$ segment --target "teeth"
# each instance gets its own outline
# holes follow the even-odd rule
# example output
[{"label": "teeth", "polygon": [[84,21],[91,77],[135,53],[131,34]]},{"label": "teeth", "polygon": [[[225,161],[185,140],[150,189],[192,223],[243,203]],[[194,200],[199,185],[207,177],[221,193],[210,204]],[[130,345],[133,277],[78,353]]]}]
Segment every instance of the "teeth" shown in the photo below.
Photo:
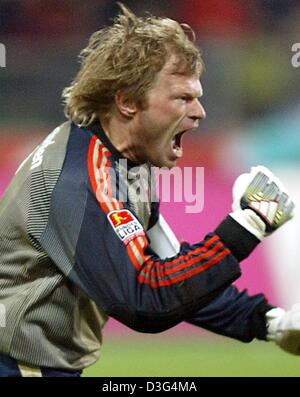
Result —
[{"label": "teeth", "polygon": [[182,148],[177,146],[175,146],[174,145],[173,150],[176,156],[176,157],[180,158],[178,157],[182,157],[183,153]]},{"label": "teeth", "polygon": [[180,138],[178,144],[177,141],[178,137],[176,136],[174,136],[172,140],[172,148],[174,153],[177,158],[182,157],[183,154],[183,150],[180,143]]}]

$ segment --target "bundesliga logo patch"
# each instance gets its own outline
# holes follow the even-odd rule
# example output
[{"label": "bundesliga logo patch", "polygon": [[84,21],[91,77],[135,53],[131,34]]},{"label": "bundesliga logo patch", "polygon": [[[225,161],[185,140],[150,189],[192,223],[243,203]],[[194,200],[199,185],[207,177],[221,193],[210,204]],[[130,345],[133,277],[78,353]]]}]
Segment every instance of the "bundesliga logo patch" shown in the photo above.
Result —
[{"label": "bundesliga logo patch", "polygon": [[135,216],[128,210],[124,209],[125,210],[119,210],[111,211],[107,216],[110,223],[114,229],[119,238],[127,245],[131,240],[139,236],[145,234],[142,226]]}]

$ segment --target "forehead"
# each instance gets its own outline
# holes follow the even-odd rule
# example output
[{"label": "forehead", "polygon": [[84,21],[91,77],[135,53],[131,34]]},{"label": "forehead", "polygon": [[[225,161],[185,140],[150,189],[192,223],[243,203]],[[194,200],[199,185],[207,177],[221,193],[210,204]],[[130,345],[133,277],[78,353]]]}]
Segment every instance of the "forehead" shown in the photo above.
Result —
[{"label": "forehead", "polygon": [[192,74],[185,74],[176,72],[176,62],[174,58],[171,58],[157,74],[153,85],[153,89],[158,90],[166,89],[168,92],[183,91],[196,97],[202,96],[203,92],[201,84],[199,79],[200,77],[198,73]]}]

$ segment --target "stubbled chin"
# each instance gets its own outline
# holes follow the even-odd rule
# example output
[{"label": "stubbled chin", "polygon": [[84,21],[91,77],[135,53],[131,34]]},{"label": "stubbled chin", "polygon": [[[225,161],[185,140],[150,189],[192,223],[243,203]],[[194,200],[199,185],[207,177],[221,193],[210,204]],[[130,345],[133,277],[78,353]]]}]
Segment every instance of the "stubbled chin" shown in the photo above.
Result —
[{"label": "stubbled chin", "polygon": [[161,151],[155,155],[153,154],[152,158],[150,161],[152,165],[160,168],[165,167],[169,168],[169,169],[173,168],[176,164],[177,160],[183,156],[183,150],[182,146],[176,148],[172,145],[167,145],[169,146],[165,147],[163,151]]},{"label": "stubbled chin", "polygon": [[173,159],[165,158],[158,161],[154,161],[156,162],[152,164],[157,167],[162,168],[164,167],[169,169],[173,168],[176,164],[177,159]]}]

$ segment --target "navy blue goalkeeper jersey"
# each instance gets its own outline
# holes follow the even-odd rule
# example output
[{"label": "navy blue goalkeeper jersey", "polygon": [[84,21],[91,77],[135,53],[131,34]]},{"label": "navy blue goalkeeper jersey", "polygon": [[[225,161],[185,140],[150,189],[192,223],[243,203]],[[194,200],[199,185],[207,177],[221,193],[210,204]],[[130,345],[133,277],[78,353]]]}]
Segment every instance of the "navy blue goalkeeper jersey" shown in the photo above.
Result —
[{"label": "navy blue goalkeeper jersey", "polygon": [[54,130],[21,165],[0,203],[0,301],[6,307],[6,327],[0,327],[0,351],[29,365],[78,370],[93,364],[99,357],[102,327],[110,316],[137,331],[153,333],[165,330],[185,320],[217,333],[245,341],[255,338],[264,339],[266,334],[265,313],[270,308],[263,295],[249,296],[246,291],[240,292],[231,284],[241,275],[239,262],[251,253],[258,243],[257,239],[229,217],[197,244],[183,243],[177,255],[163,260],[152,250],[147,232],[157,221],[159,214],[159,204],[150,191],[149,164],[137,165],[123,158],[110,142],[98,123],[82,129],[69,121]]}]

